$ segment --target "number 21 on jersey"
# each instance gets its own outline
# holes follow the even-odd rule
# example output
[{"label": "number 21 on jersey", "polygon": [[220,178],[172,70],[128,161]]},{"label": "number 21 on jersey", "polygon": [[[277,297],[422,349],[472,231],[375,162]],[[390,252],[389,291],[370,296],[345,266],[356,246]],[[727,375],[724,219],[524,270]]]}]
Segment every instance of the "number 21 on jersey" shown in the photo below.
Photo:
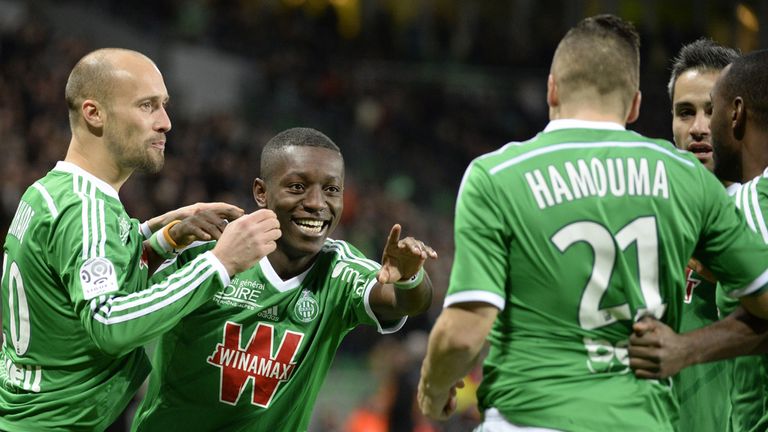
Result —
[{"label": "number 21 on jersey", "polygon": [[[560,252],[564,252],[576,243],[586,242],[594,252],[594,260],[590,277],[581,298],[578,316],[580,326],[587,330],[594,330],[611,324],[620,320],[638,319],[644,315],[652,315],[660,319],[666,309],[661,298],[659,285],[658,240],[656,219],[652,216],[646,216],[635,219],[613,234],[604,226],[592,221],[581,221],[568,224],[555,233],[551,239]],[[608,288],[616,263],[617,253],[622,253],[634,243],[637,248],[639,286],[645,307],[638,310],[633,317],[628,303],[601,309],[600,304]],[[588,353],[607,350],[613,352],[611,358],[615,357],[621,364],[628,365],[628,358],[626,354],[626,343],[621,342],[614,347],[609,341],[589,339],[585,341]],[[600,357],[600,363],[610,360],[603,353]],[[596,345],[605,349],[597,350]]]}]

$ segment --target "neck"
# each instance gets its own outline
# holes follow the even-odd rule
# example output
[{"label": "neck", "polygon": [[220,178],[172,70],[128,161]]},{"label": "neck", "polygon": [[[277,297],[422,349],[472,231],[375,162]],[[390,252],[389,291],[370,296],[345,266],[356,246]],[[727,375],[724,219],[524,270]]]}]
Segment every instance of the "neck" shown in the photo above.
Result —
[{"label": "neck", "polygon": [[119,192],[120,188],[131,175],[134,170],[127,170],[120,167],[114,159],[109,155],[103,142],[86,144],[76,139],[73,134],[66,156],[64,160],[74,164],[107,183]]},{"label": "neck", "polygon": [[297,258],[291,258],[285,251],[280,248],[280,242],[278,239],[278,248],[268,256],[269,261],[275,271],[281,279],[286,280],[296,276],[307,270],[314,262],[318,255],[318,254],[305,255]]},{"label": "neck", "polygon": [[620,124],[625,126],[626,124],[625,118],[614,113],[607,113],[587,107],[583,107],[567,108],[562,106],[555,108],[550,108],[550,112],[549,114],[550,120],[570,119],[590,121],[609,122]]},{"label": "neck", "polygon": [[768,167],[768,132],[766,132],[752,128],[746,128],[742,142],[742,151],[741,155],[742,169],[742,174],[744,181],[748,181],[762,174],[764,170]]}]

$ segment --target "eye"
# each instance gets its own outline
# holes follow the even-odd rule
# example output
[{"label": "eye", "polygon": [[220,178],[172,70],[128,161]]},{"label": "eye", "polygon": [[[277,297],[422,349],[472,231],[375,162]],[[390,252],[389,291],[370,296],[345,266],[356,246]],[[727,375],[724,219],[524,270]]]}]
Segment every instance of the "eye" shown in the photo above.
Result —
[{"label": "eye", "polygon": [[338,186],[332,185],[331,186],[327,186],[325,189],[325,191],[330,193],[335,194],[341,193],[342,189]]},{"label": "eye", "polygon": [[299,192],[303,192],[305,188],[303,184],[297,183],[292,183],[294,184],[289,184],[288,187],[289,191],[299,193]]},{"label": "eye", "polygon": [[684,118],[692,117],[695,116],[695,111],[690,109],[682,109],[677,112],[677,117]]},{"label": "eye", "polygon": [[146,102],[142,102],[139,107],[144,111],[151,111],[153,107],[151,102],[149,101],[144,101]]}]

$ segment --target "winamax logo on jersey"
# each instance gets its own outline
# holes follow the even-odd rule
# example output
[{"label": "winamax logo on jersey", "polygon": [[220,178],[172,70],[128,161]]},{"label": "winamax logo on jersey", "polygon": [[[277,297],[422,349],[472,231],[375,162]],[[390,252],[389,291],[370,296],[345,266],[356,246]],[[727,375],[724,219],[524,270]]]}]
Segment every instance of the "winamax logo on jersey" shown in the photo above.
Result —
[{"label": "winamax logo on jersey", "polygon": [[220,369],[219,401],[229,405],[237,405],[248,383],[252,383],[250,401],[252,405],[268,408],[280,385],[290,380],[297,365],[296,360],[298,350],[304,337],[303,333],[286,330],[280,339],[275,335],[275,328],[272,324],[259,323],[251,335],[243,335],[243,328],[241,324],[227,321],[224,325],[222,343],[217,343],[212,353],[207,359],[207,363]]}]

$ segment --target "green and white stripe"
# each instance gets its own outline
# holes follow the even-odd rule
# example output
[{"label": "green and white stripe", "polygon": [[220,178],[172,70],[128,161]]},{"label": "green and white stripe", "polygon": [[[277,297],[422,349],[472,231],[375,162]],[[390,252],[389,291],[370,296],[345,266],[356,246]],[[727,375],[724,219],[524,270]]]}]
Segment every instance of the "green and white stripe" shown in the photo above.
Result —
[{"label": "green and white stripe", "polygon": [[106,325],[118,324],[139,318],[169,306],[183,299],[218,271],[212,266],[208,256],[212,253],[207,252],[195,258],[187,265],[162,282],[158,283],[147,289],[124,296],[105,296],[91,301],[91,309],[95,320]]}]

